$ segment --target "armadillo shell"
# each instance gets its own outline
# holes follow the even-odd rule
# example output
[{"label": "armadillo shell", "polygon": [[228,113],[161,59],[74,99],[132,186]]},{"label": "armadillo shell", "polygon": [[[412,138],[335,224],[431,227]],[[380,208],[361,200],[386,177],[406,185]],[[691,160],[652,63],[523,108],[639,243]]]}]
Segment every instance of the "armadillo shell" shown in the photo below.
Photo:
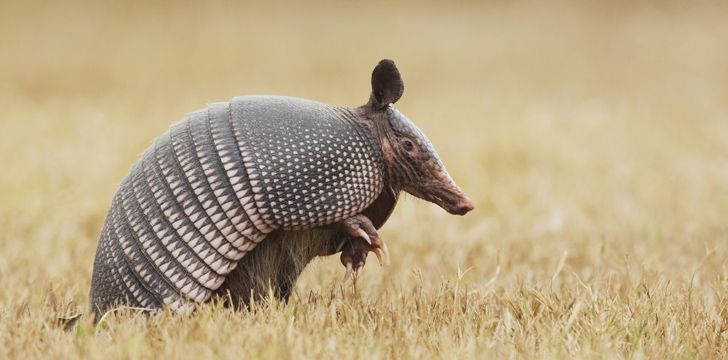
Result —
[{"label": "armadillo shell", "polygon": [[373,140],[368,130],[353,120],[354,116],[349,111],[298,99],[281,97],[242,97],[232,100],[232,118],[250,119],[242,122],[240,148],[258,209],[262,210],[263,217],[270,226],[287,230],[304,228],[332,223],[360,212],[376,198],[383,185],[382,176],[383,168],[380,148]]},{"label": "armadillo shell", "polygon": [[134,166],[115,195],[100,238],[95,260],[90,298],[92,308],[97,314],[117,304],[156,309],[164,304],[175,310],[191,310],[196,302],[206,301],[236,266],[241,258],[274,230],[306,229],[335,223],[361,212],[376,199],[383,187],[383,159],[378,143],[366,126],[356,120],[350,110],[296,98],[265,96],[237,97],[230,102],[213,104],[207,108],[190,114],[157,139]]}]

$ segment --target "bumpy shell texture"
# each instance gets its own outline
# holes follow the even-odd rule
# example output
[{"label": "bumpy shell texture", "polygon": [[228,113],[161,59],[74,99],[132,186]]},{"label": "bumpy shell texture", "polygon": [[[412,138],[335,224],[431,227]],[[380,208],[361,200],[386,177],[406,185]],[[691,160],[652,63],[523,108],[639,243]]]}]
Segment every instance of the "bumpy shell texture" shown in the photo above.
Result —
[{"label": "bumpy shell texture", "polygon": [[240,259],[273,231],[311,228],[334,223],[361,212],[376,199],[384,186],[382,154],[377,141],[366,126],[357,121],[349,109],[334,107],[317,102],[287,97],[253,96],[236,98],[229,102],[213,104],[206,109],[191,113],[156,140],[133,167],[115,195],[100,238],[94,265],[90,298],[92,308],[97,314],[119,304],[148,308],[166,306],[179,311],[192,309],[195,303],[207,300],[237,265]]}]

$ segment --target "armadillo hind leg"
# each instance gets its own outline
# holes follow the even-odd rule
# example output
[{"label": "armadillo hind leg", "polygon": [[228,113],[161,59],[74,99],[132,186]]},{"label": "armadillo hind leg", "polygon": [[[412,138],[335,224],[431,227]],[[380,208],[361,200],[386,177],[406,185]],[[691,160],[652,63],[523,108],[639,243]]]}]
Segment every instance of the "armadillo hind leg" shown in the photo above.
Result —
[{"label": "armadillo hind leg", "polygon": [[293,290],[296,280],[306,267],[315,257],[332,255],[339,251],[339,245],[343,236],[339,230],[319,228],[307,230],[289,231],[277,231],[271,234],[253,250],[240,260],[238,267],[231,272],[215,294],[229,305],[238,308],[247,306],[252,299],[258,300],[266,297],[270,294],[283,301],[287,301]]}]

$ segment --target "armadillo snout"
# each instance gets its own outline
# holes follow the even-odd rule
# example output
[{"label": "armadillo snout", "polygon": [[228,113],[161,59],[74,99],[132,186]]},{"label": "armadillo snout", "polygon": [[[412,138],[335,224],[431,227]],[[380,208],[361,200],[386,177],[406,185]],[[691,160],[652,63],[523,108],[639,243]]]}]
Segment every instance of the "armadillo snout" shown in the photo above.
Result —
[{"label": "armadillo snout", "polygon": [[462,198],[457,204],[451,207],[445,209],[450,213],[456,215],[464,215],[471,211],[475,208],[474,204],[466,197]]},{"label": "armadillo snout", "polygon": [[465,193],[460,189],[445,169],[440,160],[427,162],[423,167],[428,171],[423,171],[420,178],[410,184],[404,185],[404,190],[415,196],[438,205],[449,213],[456,215],[464,215],[473,210],[475,206]]}]

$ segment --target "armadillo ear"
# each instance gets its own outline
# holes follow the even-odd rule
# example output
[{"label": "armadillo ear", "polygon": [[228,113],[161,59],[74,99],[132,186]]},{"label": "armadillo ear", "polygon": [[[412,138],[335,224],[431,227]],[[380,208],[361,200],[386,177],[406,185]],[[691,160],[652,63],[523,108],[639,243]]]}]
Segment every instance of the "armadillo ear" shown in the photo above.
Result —
[{"label": "armadillo ear", "polygon": [[380,110],[391,104],[396,103],[402,95],[404,90],[403,82],[400,74],[396,66],[392,60],[386,59],[382,59],[373,70],[371,82],[372,88],[372,93],[370,99],[370,103],[375,109]]}]

